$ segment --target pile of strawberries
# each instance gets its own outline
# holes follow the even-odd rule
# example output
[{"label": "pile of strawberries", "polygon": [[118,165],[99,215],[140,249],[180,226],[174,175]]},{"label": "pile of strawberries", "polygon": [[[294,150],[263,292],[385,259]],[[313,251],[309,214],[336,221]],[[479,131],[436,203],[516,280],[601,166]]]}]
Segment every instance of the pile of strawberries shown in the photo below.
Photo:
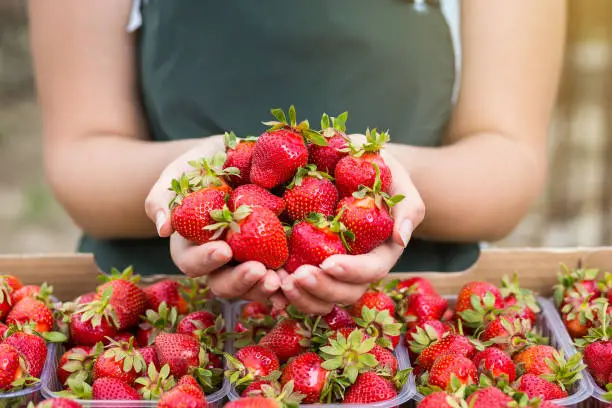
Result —
[{"label": "pile of strawberries", "polygon": [[299,314],[292,306],[279,310],[264,304],[253,302],[244,305],[235,328],[237,338],[234,344],[238,350],[232,355],[226,355],[229,369],[226,373],[231,383],[242,398],[227,405],[234,407],[254,406],[255,400],[272,399],[276,404],[349,403],[360,403],[364,404],[388,400],[396,397],[408,378],[411,370],[398,370],[399,364],[394,352],[400,341],[402,323],[396,319],[396,304],[384,291],[369,290],[355,305],[344,308],[337,306],[327,316],[311,316]]},{"label": "pile of strawberries", "polygon": [[61,327],[68,335],[66,350],[61,357],[57,369],[57,377],[65,389],[59,394],[72,398],[102,400],[159,400],[159,407],[172,407],[181,401],[188,401],[193,408],[207,406],[205,395],[218,389],[223,379],[222,352],[226,335],[223,318],[212,310],[213,306],[207,288],[194,280],[185,281],[163,280],[144,288],[138,286],[139,277],[134,275],[130,267],[123,271],[113,270],[110,275],[101,276],[103,283],[93,292],[82,295],[73,302],[67,302],[58,307]]},{"label": "pile of strawberries", "polygon": [[410,291],[418,293],[410,295],[404,301],[404,313],[408,329],[404,338],[409,348],[420,393],[427,396],[421,401],[420,407],[455,407],[465,403],[472,407],[508,406],[512,401],[528,403],[532,406],[549,407],[556,406],[546,401],[567,397],[572,384],[581,378],[581,354],[576,354],[566,361],[562,353],[548,344],[546,339],[537,334],[536,322],[540,308],[533,293],[519,287],[516,277],[512,280],[504,278],[501,289],[487,282],[470,282],[460,290],[454,308],[449,308],[446,299],[439,297],[428,282],[416,278]]},{"label": "pile of strawberries", "polygon": [[554,300],[569,334],[574,340],[576,346],[583,352],[585,365],[595,381],[599,386],[608,390],[604,397],[612,402],[612,329],[610,325],[612,294],[612,274],[606,273],[599,279],[600,273],[599,269],[570,269],[564,265],[560,265],[562,269],[558,275],[558,283],[554,288]]},{"label": "pile of strawberries", "polygon": [[51,299],[52,289],[45,284],[41,286],[23,285],[17,277],[10,275],[0,275],[0,396],[4,393],[14,392],[31,386],[39,382],[47,356],[47,342],[52,341],[60,342],[66,339],[61,333],[51,331],[54,327],[53,304]]},{"label": "pile of strawberries", "polygon": [[223,239],[230,245],[235,262],[257,261],[274,270],[284,267],[290,274],[304,264],[318,265],[329,256],[336,254],[361,254],[369,252],[388,239],[392,233],[393,223],[389,208],[404,199],[401,195],[391,197],[389,193],[392,181],[391,171],[379,153],[389,139],[389,133],[367,130],[365,143],[359,146],[350,142],[346,134],[346,112],[333,119],[324,114],[319,132],[310,128],[308,121],[297,122],[293,105],[288,111],[288,120],[283,110],[275,109],[271,111],[276,121],[263,123],[271,127],[259,137],[249,137],[239,140],[232,132],[225,135],[226,151],[189,163],[193,170],[172,181],[171,189],[177,194],[170,204],[172,225],[175,231],[188,240],[197,244]]}]

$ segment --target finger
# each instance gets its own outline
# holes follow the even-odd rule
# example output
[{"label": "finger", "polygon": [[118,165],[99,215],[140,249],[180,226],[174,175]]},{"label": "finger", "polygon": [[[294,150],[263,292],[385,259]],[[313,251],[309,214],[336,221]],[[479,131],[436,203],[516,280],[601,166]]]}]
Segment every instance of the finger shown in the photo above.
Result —
[{"label": "finger", "polygon": [[399,162],[392,157],[387,157],[384,159],[389,166],[393,175],[393,184],[391,190],[391,195],[403,195],[405,198],[390,209],[395,221],[392,236],[393,241],[406,248],[414,230],[423,220],[425,215],[425,206],[420,195],[407,172]]},{"label": "finger", "polygon": [[332,303],[322,301],[313,297],[309,294],[299,288],[296,284],[293,276],[289,276],[280,284],[284,294],[287,298],[289,302],[296,306],[296,307],[300,312],[308,314],[325,315],[329,313],[333,308],[334,304]]},{"label": "finger", "polygon": [[368,283],[360,284],[352,284],[333,279],[318,268],[310,265],[304,265],[296,270],[293,276],[295,283],[305,292],[313,297],[322,301],[345,305],[352,304],[357,301],[368,287]]},{"label": "finger", "polygon": [[206,275],[226,264],[232,257],[232,251],[228,244],[223,241],[214,241],[201,245],[196,245],[177,234],[173,234],[170,239],[170,250],[171,256],[178,269],[188,276],[193,277],[198,277]]},{"label": "finger", "polygon": [[208,283],[211,291],[215,296],[226,299],[230,299],[243,296],[253,288],[265,275],[268,272],[264,265],[258,262],[250,261],[241,264],[235,267],[228,267],[214,272],[209,276]]},{"label": "finger", "polygon": [[264,276],[264,277],[254,284],[252,288],[242,296],[245,299],[258,301],[264,303],[266,303],[269,298],[280,289],[280,279],[276,273],[272,270],[268,270]]},{"label": "finger", "polygon": [[332,278],[344,282],[355,284],[373,283],[385,277],[395,264],[397,260],[402,254],[404,247],[392,241],[388,241],[366,254],[360,255],[334,255],[326,259],[320,266],[321,270]]},{"label": "finger", "polygon": [[187,163],[182,167],[176,167],[169,168],[163,172],[153,186],[145,200],[145,211],[147,215],[156,225],[157,230],[160,237],[166,237],[171,235],[173,231],[170,216],[169,204],[176,194],[169,190],[172,180],[180,176],[182,171],[188,171],[189,167]]}]

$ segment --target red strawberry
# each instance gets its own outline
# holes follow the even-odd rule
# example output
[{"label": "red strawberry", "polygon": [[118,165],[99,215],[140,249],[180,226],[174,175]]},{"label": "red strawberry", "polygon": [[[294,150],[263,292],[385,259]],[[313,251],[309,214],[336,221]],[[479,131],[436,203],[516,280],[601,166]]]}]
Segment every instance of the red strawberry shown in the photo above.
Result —
[{"label": "red strawberry", "polygon": [[13,387],[12,383],[21,378],[26,374],[26,368],[27,364],[23,359],[20,352],[15,348],[8,344],[0,344],[0,390],[5,391],[12,389]]},{"label": "red strawberry", "polygon": [[413,277],[408,279],[398,280],[392,281],[391,288],[392,292],[398,295],[399,298],[407,297],[407,296],[415,294],[430,295],[439,295],[432,285],[426,278],[418,277]]},{"label": "red strawberry", "polygon": [[507,408],[510,402],[515,401],[510,396],[506,394],[498,388],[491,386],[478,390],[471,394],[467,400],[467,402],[471,408]]},{"label": "red strawberry", "polygon": [[193,191],[185,175],[178,180],[172,180],[172,189],[176,192],[176,196],[171,204],[171,220],[173,229],[182,236],[188,240],[197,244],[202,244],[220,238],[221,232],[204,228],[216,223],[210,215],[211,211],[220,209],[224,207],[226,193],[218,189],[209,187]]},{"label": "red strawberry", "polygon": [[186,314],[189,310],[189,305],[180,292],[181,285],[176,280],[164,279],[145,288],[144,291],[149,303],[149,307],[154,310],[159,310],[160,305],[165,302],[168,308],[176,307],[178,314]]},{"label": "red strawberry", "polygon": [[499,289],[494,285],[487,282],[473,281],[463,286],[458,296],[455,310],[467,326],[472,327],[478,327],[482,324],[483,320],[487,319],[493,312],[498,311],[504,308],[504,299]]},{"label": "red strawberry", "polygon": [[246,184],[238,187],[230,194],[228,201],[228,206],[231,211],[234,211],[242,205],[253,206],[260,206],[268,209],[275,213],[275,215],[280,216],[285,209],[285,203],[282,198],[275,196],[267,190],[255,184]]},{"label": "red strawberry", "polygon": [[309,162],[315,165],[319,169],[333,176],[337,165],[338,161],[348,154],[348,139],[346,135],[346,121],[348,117],[348,113],[344,112],[336,118],[330,118],[327,114],[323,114],[321,122],[321,132],[327,141],[327,146],[319,146],[315,144],[308,145]]},{"label": "red strawberry", "polygon": [[270,111],[278,121],[264,123],[273,127],[260,136],[254,147],[250,176],[251,182],[267,189],[272,189],[290,180],[295,174],[298,168],[306,165],[308,160],[308,151],[305,143],[305,139],[320,145],[326,145],[327,143],[324,137],[318,133],[309,129],[307,120],[297,125],[295,108],[291,106],[289,110],[289,122],[286,118],[284,112],[280,109],[274,109]]},{"label": "red strawberry", "polygon": [[7,327],[4,323],[0,323],[0,339],[4,337],[7,330],[8,330],[8,325]]},{"label": "red strawberry", "polygon": [[43,333],[52,330],[54,324],[53,313],[45,303],[39,300],[26,297],[16,304],[9,313],[6,319],[6,324],[22,324],[30,322],[35,323],[35,330],[40,333]]},{"label": "red strawberry", "polygon": [[544,400],[548,400],[559,399],[567,397],[569,394],[556,384],[550,382],[534,374],[525,374],[519,378],[515,387],[517,391],[525,393],[530,398],[538,397]]},{"label": "red strawberry", "polygon": [[338,306],[339,305],[335,305],[331,312],[323,317],[323,318],[331,330],[337,330],[345,327],[352,328],[357,327],[353,319],[349,313],[344,309]]},{"label": "red strawberry", "polygon": [[504,298],[506,308],[510,307],[514,307],[518,308],[518,317],[523,318],[528,318],[535,325],[537,315],[541,310],[541,309],[537,302],[535,293],[531,290],[520,287],[518,280],[518,275],[515,273],[511,282],[510,277],[504,276],[502,279],[502,286],[500,290],[501,293]]},{"label": "red strawberry", "polygon": [[461,406],[460,401],[456,396],[447,393],[442,391],[438,391],[430,394],[423,398],[419,404],[419,408],[456,408]]},{"label": "red strawberry", "polygon": [[146,367],[145,362],[142,356],[138,351],[134,349],[131,343],[114,343],[103,353],[97,357],[93,367],[93,376],[94,380],[101,378],[108,377],[115,378],[131,386],[139,375],[146,371]]},{"label": "red strawberry", "polygon": [[313,352],[308,352],[298,356],[290,361],[285,367],[282,373],[281,382],[284,386],[290,381],[294,381],[294,390],[304,396],[303,403],[315,403],[319,401],[328,376],[328,371],[321,367],[323,360],[320,356]]},{"label": "red strawberry", "polygon": [[232,250],[234,259],[239,262],[256,261],[260,262],[270,269],[278,269],[283,266],[288,257],[288,247],[286,235],[283,226],[275,214],[266,208],[242,206],[232,213],[226,205],[222,210],[211,211],[211,216],[217,223],[211,227],[221,231],[228,229],[225,240]]},{"label": "red strawberry", "polygon": [[516,368],[514,363],[510,357],[500,349],[491,347],[477,353],[472,360],[480,373],[488,375],[492,378],[499,378],[504,374],[507,378],[507,382],[513,382],[516,378]]},{"label": "red strawberry", "polygon": [[459,356],[464,356],[469,359],[473,357],[476,352],[476,348],[467,337],[457,334],[449,334],[424,349],[418,357],[417,363],[426,369],[430,369],[434,363],[441,355],[448,354]]},{"label": "red strawberry", "polygon": [[308,166],[299,168],[294,178],[285,191],[283,197],[286,204],[287,215],[291,221],[303,220],[312,213],[319,213],[326,217],[333,217],[338,201],[338,193],[332,181],[332,177],[327,174],[316,170],[316,166],[312,165],[306,165]]},{"label": "red strawberry", "polygon": [[559,353],[556,349],[548,345],[534,345],[525,349],[514,356],[514,361],[524,373],[527,373],[536,375],[549,374],[553,373],[553,369],[549,365],[548,360],[555,362],[555,355]]},{"label": "red strawberry", "polygon": [[206,408],[208,405],[204,394],[199,387],[188,384],[178,385],[165,393],[164,392],[156,405],[160,408]]},{"label": "red strawberry", "polygon": [[193,312],[185,316],[179,323],[177,327],[177,333],[188,334],[199,340],[199,342],[209,348],[223,348],[223,343],[225,336],[225,323],[222,317],[214,315],[210,312],[201,309],[201,311]]},{"label": "red strawberry", "polygon": [[309,331],[302,326],[298,321],[291,319],[285,319],[280,322],[272,329],[260,340],[259,345],[273,350],[281,362],[285,362],[290,358],[298,355],[305,351],[307,346],[306,342],[309,337]]},{"label": "red strawberry", "polygon": [[397,322],[394,317],[390,315],[388,310],[379,311],[375,309],[364,307],[360,316],[356,316],[355,320],[358,326],[364,329],[364,332],[371,337],[376,338],[376,342],[382,346],[392,350],[396,348],[399,342],[402,324]]},{"label": "red strawberry", "polygon": [[289,273],[294,273],[301,265],[312,265],[319,266],[327,257],[337,254],[346,254],[347,237],[349,240],[354,236],[348,231],[347,231],[343,224],[338,221],[339,217],[328,221],[322,214],[314,213],[309,215],[305,221],[301,221],[294,225],[292,229],[289,244],[290,250],[290,254],[284,269]]},{"label": "red strawberry", "polygon": [[8,287],[11,291],[15,291],[18,290],[24,286],[18,277],[12,275],[4,274],[5,275],[0,275],[0,281],[5,282]]},{"label": "red strawberry", "polygon": [[367,253],[381,244],[391,236],[394,222],[389,212],[389,208],[401,201],[404,197],[400,195],[391,197],[385,193],[381,192],[380,173],[376,164],[376,181],[373,188],[365,187],[346,197],[338,203],[337,212],[344,210],[339,220],[356,236],[350,246],[349,253],[354,255]]},{"label": "red strawberry", "polygon": [[408,330],[405,335],[404,339],[406,347],[409,349],[411,361],[415,361],[418,354],[419,354],[430,345],[440,339],[447,333],[451,331],[448,326],[437,320],[429,320],[427,321],[419,322]]},{"label": "red strawberry", "polygon": [[555,293],[553,293],[556,306],[560,309],[564,304],[566,298],[571,290],[589,295],[594,299],[599,297],[601,293],[597,284],[597,277],[600,270],[594,269],[571,269],[561,263],[561,271],[557,274],[558,282],[553,288]]},{"label": "red strawberry", "polygon": [[354,384],[346,391],[343,403],[366,404],[392,399],[398,394],[394,384],[390,381],[381,377],[372,371],[359,374]]},{"label": "red strawberry", "polygon": [[11,300],[12,304],[17,304],[21,300],[26,297],[36,298],[36,296],[40,294],[41,287],[37,285],[26,285],[19,289],[12,292],[11,295]]},{"label": "red strawberry", "polygon": [[587,345],[584,349],[584,361],[597,384],[603,387],[608,383],[608,379],[612,372],[612,340],[608,340],[606,341],[596,341]]},{"label": "red strawberry", "polygon": [[14,304],[11,299],[11,295],[12,289],[8,285],[5,279],[0,279],[0,321],[4,321],[11,309]]},{"label": "red strawberry", "polygon": [[200,366],[200,361],[199,357],[201,349],[199,342],[190,335],[174,333],[160,333],[155,340],[155,345],[160,365],[163,366],[167,363],[170,367],[170,373],[176,377],[180,377],[188,373],[189,369]]},{"label": "red strawberry", "polygon": [[403,319],[407,324],[408,327],[412,327],[420,322],[432,320],[440,320],[447,309],[448,305],[448,301],[444,298],[438,295],[411,294],[405,299],[405,305],[402,305],[403,313]]},{"label": "red strawberry", "polygon": [[116,326],[119,332],[136,326],[140,320],[140,316],[144,314],[148,303],[146,295],[136,284],[139,280],[139,275],[133,276],[133,267],[128,267],[122,271],[112,268],[109,276],[103,276],[105,283],[98,287],[97,292],[97,299],[101,298],[105,291],[110,290],[111,294],[109,303],[114,310]]},{"label": "red strawberry", "polygon": [[157,311],[150,309],[146,310],[143,320],[138,326],[136,333],[137,344],[143,347],[148,346],[153,344],[158,334],[164,332],[174,332],[177,323],[178,313],[176,307],[169,308],[165,302],[162,302]]},{"label": "red strawberry", "polygon": [[35,408],[82,408],[81,404],[70,398],[57,397],[52,399],[44,400],[38,403]]},{"label": "red strawberry", "polygon": [[252,319],[259,320],[264,318],[269,315],[271,310],[269,306],[263,303],[253,301],[246,304],[242,307],[241,316],[241,320]]},{"label": "red strawberry", "polygon": [[73,314],[71,317],[69,329],[70,331],[70,338],[75,344],[83,346],[94,346],[96,343],[105,341],[107,337],[114,337],[116,334],[116,330],[112,322],[111,318],[101,313],[95,313],[96,309],[89,309],[94,312],[94,316],[85,315],[86,311]]},{"label": "red strawberry", "polygon": [[274,372],[279,370],[280,366],[278,358],[274,352],[266,347],[255,345],[243,347],[233,355],[225,354],[228,367],[227,374],[234,385],[248,384],[253,381],[267,377]]},{"label": "red strawberry", "polygon": [[388,310],[390,316],[395,316],[395,304],[389,296],[383,292],[371,290],[367,290],[360,298],[357,302],[355,302],[350,311],[353,316],[361,316],[362,310],[364,306],[370,309],[374,309],[379,311]]},{"label": "red strawberry", "polygon": [[236,168],[238,171],[238,175],[228,175],[227,178],[234,187],[249,184],[251,183],[250,176],[253,152],[257,138],[253,137],[248,137],[244,139],[238,139],[234,133],[235,132],[226,133],[224,135],[224,142],[226,149],[227,158],[223,167],[224,169],[229,168]]},{"label": "red strawberry", "polygon": [[97,293],[93,292],[89,292],[89,293],[84,294],[75,299],[75,303],[78,304],[87,304],[91,302],[95,299]]},{"label": "red strawberry", "polygon": [[370,188],[374,187],[376,175],[378,171],[375,167],[378,166],[382,185],[380,191],[385,192],[389,192],[392,181],[391,171],[379,153],[382,148],[389,140],[389,134],[385,132],[378,133],[376,129],[366,130],[366,143],[359,147],[350,144],[350,155],[344,157],[338,162],[335,170],[336,184],[341,197],[347,197],[359,190],[362,185]]},{"label": "red strawberry", "polygon": [[378,363],[380,368],[387,368],[390,372],[391,376],[393,376],[397,373],[398,367],[398,362],[396,358],[390,350],[386,348],[381,347],[380,345],[376,344],[372,350],[370,350],[370,354],[374,355]]},{"label": "red strawberry", "polygon": [[115,378],[100,378],[94,381],[92,388],[92,396],[94,400],[141,400],[142,398],[136,390],[124,382]]},{"label": "red strawberry", "polygon": [[473,362],[468,358],[462,355],[452,354],[445,354],[436,359],[431,368],[429,374],[429,383],[430,385],[439,387],[444,390],[451,390],[451,379],[454,375],[461,384],[468,385],[477,384],[477,371]]},{"label": "red strawberry", "polygon": [[27,370],[29,375],[36,378],[40,377],[44,366],[47,355],[47,348],[44,339],[37,335],[23,332],[16,332],[5,339],[3,343],[13,346],[16,349],[23,355],[27,363]]},{"label": "red strawberry", "polygon": [[66,385],[69,377],[74,373],[86,372],[91,374],[93,367],[93,361],[94,356],[90,354],[92,352],[92,348],[88,346],[78,346],[66,351],[61,357],[58,364],[57,373],[58,380],[61,385]]}]

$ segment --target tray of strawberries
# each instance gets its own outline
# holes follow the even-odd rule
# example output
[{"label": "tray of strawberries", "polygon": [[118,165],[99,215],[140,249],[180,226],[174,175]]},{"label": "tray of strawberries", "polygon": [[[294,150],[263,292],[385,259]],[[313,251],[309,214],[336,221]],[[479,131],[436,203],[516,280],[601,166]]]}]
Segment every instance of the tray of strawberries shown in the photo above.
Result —
[{"label": "tray of strawberries", "polygon": [[330,314],[322,317],[302,315],[290,306],[281,310],[256,302],[238,302],[233,305],[232,321],[235,336],[231,352],[226,355],[228,369],[225,375],[230,379],[231,387],[228,395],[233,407],[248,406],[256,398],[266,398],[276,400],[279,404],[306,406],[317,404],[325,407],[348,406],[395,407],[407,402],[415,392],[414,378],[411,373],[407,352],[401,341],[401,323],[395,319],[395,303],[384,292],[371,290],[354,305],[344,308],[336,306]]},{"label": "tray of strawberries", "polygon": [[[486,282],[470,282],[463,287],[457,296],[434,297],[427,302],[407,299],[404,315],[407,319],[408,330],[405,337],[417,379],[417,393],[414,399],[420,407],[460,406],[467,403],[472,408],[498,406],[512,402],[544,407],[577,407],[589,398],[593,387],[582,375],[583,368],[582,357],[570,343],[552,303],[519,286],[515,275],[513,280],[505,278],[501,288]],[[416,312],[426,307],[428,321]]]},{"label": "tray of strawberries", "polygon": [[139,278],[129,266],[123,272],[113,269],[109,275],[101,275],[102,284],[98,286],[95,292],[84,294],[71,302],[65,302],[57,307],[60,326],[67,335],[67,343],[51,345],[50,362],[45,369],[45,379],[42,385],[42,393],[45,398],[70,398],[83,407],[142,407],[175,406],[179,402],[189,402],[194,407],[219,407],[230,385],[223,375],[224,369],[222,355],[227,345],[226,340],[227,326],[222,314],[228,311],[230,303],[212,298],[206,286],[196,280],[188,279],[181,281],[166,279],[143,288],[138,285]]},{"label": "tray of strawberries", "polygon": [[52,331],[55,327],[53,314],[54,306],[56,299],[52,296],[53,288],[45,283],[41,285],[23,285],[17,277],[10,275],[0,275],[0,407],[20,407],[39,400],[41,395],[41,384],[46,381],[47,372],[45,369],[52,355],[52,342],[60,342],[65,340],[65,336],[61,333]]},{"label": "tray of strawberries", "polygon": [[612,403],[612,327],[610,327],[610,301],[612,301],[612,274],[605,272],[602,277],[599,269],[593,268],[583,268],[571,269],[562,264],[558,276],[558,283],[554,288],[553,300],[569,336],[579,350],[583,353],[586,366],[585,376],[593,388],[592,398],[587,407],[609,407]]}]

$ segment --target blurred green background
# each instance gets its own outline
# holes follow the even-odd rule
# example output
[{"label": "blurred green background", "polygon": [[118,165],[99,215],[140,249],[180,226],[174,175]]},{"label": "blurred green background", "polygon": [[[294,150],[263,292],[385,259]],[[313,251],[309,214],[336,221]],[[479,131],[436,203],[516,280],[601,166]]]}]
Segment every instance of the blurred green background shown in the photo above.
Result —
[{"label": "blurred green background", "polygon": [[[612,0],[581,0],[569,2],[569,20],[565,69],[557,106],[550,133],[550,173],[548,187],[520,226],[507,239],[492,244],[498,246],[553,246],[600,245],[612,243],[612,28]],[[54,199],[45,182],[42,163],[40,123],[35,98],[28,44],[27,18],[24,0],[0,0],[0,253],[29,253],[72,252],[79,232]]]}]

